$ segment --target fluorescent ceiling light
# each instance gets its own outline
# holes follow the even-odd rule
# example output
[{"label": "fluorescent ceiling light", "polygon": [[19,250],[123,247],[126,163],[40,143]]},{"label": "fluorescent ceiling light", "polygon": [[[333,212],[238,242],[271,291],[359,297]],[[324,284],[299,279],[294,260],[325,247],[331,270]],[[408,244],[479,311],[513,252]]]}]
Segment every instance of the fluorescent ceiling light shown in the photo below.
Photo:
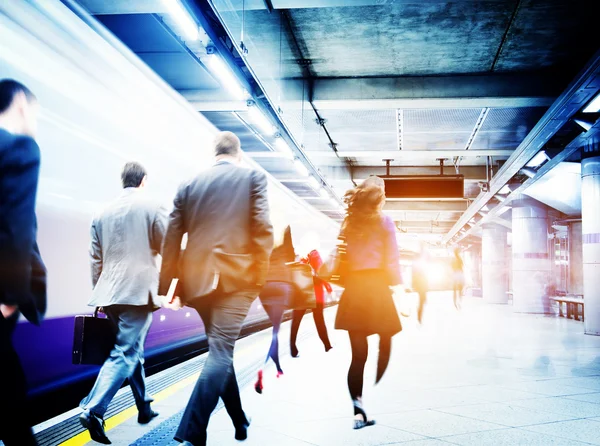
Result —
[{"label": "fluorescent ceiling light", "polygon": [[308,181],[310,185],[313,189],[318,190],[321,188],[321,184],[315,177],[311,176],[310,176],[308,180]]},{"label": "fluorescent ceiling light", "polygon": [[526,167],[525,167],[521,169],[520,172],[531,178],[535,177],[536,173],[536,172],[534,169]]},{"label": "fluorescent ceiling light", "polygon": [[583,110],[584,113],[596,113],[600,111],[600,94],[598,94]]},{"label": "fluorescent ceiling light", "polygon": [[248,114],[252,122],[257,125],[261,132],[269,136],[271,136],[275,133],[276,129],[271,123],[264,115],[256,105],[248,106]]},{"label": "fluorescent ceiling light", "polygon": [[292,150],[282,137],[278,137],[275,141],[275,144],[278,150],[281,152],[291,155],[293,154]]},{"label": "fluorescent ceiling light", "polygon": [[499,190],[498,194],[505,195],[507,195],[511,193],[511,190],[508,184],[506,184]]},{"label": "fluorescent ceiling light", "polygon": [[540,150],[526,165],[526,167],[536,168],[548,160],[550,159],[544,150]]},{"label": "fluorescent ceiling light", "polygon": [[507,198],[502,196],[498,194],[494,196],[496,197],[495,198],[500,202],[502,202],[506,200],[506,199]]},{"label": "fluorescent ceiling light", "polygon": [[247,98],[248,94],[244,88],[240,84],[238,80],[227,66],[220,56],[213,54],[207,55],[209,68],[218,79],[222,86],[228,90],[236,99],[243,100]]},{"label": "fluorescent ceiling light", "polygon": [[307,168],[299,159],[295,159],[294,161],[294,165],[296,169],[300,175],[305,177],[309,175],[309,172]]},{"label": "fluorescent ceiling light", "polygon": [[586,132],[590,130],[592,127],[594,123],[587,120],[581,119],[574,119],[575,124],[576,123],[583,128]]},{"label": "fluorescent ceiling light", "polygon": [[484,211],[489,211],[489,208],[487,204],[486,204],[480,209]]},{"label": "fluorescent ceiling light", "polygon": [[179,0],[162,0],[163,3],[167,8],[170,14],[177,24],[189,39],[196,40],[199,38],[199,28],[194,20]]}]

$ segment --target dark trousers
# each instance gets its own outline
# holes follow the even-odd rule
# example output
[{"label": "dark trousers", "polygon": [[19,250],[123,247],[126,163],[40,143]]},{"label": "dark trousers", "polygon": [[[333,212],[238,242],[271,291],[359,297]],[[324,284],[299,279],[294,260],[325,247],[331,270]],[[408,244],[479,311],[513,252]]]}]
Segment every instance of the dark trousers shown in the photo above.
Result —
[{"label": "dark trousers", "polygon": [[17,324],[18,312],[6,320],[0,313],[0,438],[6,446],[28,446],[37,444],[28,422],[30,418],[26,400],[27,396],[25,376],[17,354],[12,344],[11,336]]},{"label": "dark trousers", "polygon": [[[363,392],[364,370],[368,355],[368,346],[367,333],[356,331],[349,331],[349,336],[351,345],[352,359],[349,369],[347,379],[350,396],[353,400],[362,397]],[[390,335],[380,334],[379,351],[377,369],[376,384],[381,379],[387,368],[391,354],[391,350],[392,340]]]},{"label": "dark trousers", "polygon": [[197,299],[189,305],[197,310],[204,323],[205,331],[208,339],[209,351],[206,362],[187,405],[174,439],[180,442],[187,441],[197,446],[205,446],[207,436],[206,431],[210,416],[221,397],[225,407],[235,426],[240,426],[248,422],[242,408],[237,381],[233,364],[233,357],[235,342],[240,333],[243,322],[257,293],[247,291],[226,295],[219,295],[215,294]]},{"label": "dark trousers", "polygon": [[144,360],[144,343],[152,322],[152,314],[149,306],[117,305],[104,307],[105,312],[117,332],[115,346],[101,368],[95,383],[90,393],[80,403],[81,408],[103,419],[111,401],[126,379],[128,379],[139,413],[150,411],[150,404],[153,400],[147,392],[145,383]]},{"label": "dark trousers", "polygon": [[[325,324],[323,312],[324,310],[324,303],[317,303],[316,308],[312,309],[314,319],[318,334],[325,348],[329,349],[331,346],[328,336],[327,328]],[[292,353],[297,352],[296,342],[300,324],[307,310],[294,310],[291,329],[290,346]]]}]

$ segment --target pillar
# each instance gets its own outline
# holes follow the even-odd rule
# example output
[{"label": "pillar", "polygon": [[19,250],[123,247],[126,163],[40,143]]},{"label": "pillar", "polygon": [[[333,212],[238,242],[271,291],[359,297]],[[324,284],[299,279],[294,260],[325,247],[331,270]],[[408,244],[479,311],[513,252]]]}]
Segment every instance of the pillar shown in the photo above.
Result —
[{"label": "pillar", "polygon": [[584,326],[586,334],[600,335],[600,156],[582,159],[582,231],[583,253],[583,281],[584,303]]},{"label": "pillar", "polygon": [[506,253],[507,230],[503,227],[498,225],[491,224],[482,226],[482,287],[483,299],[486,303],[501,304],[506,304],[508,301],[508,275]]},{"label": "pillar", "polygon": [[582,222],[571,222],[569,225],[569,271],[568,292],[574,294],[583,295],[583,269]]},{"label": "pillar", "polygon": [[513,286],[513,308],[515,312],[530,313],[544,313],[543,297],[545,284],[549,278],[551,266],[548,250],[548,210],[547,206],[529,197],[523,196],[513,201],[512,220],[512,252]]}]

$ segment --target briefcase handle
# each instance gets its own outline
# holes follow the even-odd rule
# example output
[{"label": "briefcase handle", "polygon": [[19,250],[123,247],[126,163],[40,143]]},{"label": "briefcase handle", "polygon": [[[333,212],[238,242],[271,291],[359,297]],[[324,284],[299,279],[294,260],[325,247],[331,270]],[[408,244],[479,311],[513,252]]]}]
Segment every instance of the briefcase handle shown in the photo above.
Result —
[{"label": "briefcase handle", "polygon": [[96,307],[94,313],[93,312],[93,317],[97,318],[99,317],[98,315],[101,307]]}]

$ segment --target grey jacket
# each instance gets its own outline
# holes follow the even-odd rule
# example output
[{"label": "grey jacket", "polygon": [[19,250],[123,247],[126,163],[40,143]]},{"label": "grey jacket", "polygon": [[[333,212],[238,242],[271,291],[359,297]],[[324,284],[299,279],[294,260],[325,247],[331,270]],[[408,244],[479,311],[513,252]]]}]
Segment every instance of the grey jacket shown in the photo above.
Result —
[{"label": "grey jacket", "polygon": [[[215,290],[217,274],[221,273],[221,282],[224,274],[223,265],[219,265],[218,251],[231,254],[229,269],[237,270],[240,277],[249,263],[250,272],[239,278],[238,289],[243,292],[264,283],[268,269],[270,255],[273,248],[273,234],[269,216],[269,208],[267,194],[267,179],[265,173],[221,161],[181,186],[175,198],[164,245],[159,292],[165,295],[174,276],[181,279],[183,301],[187,302],[209,294]],[[182,236],[187,233],[188,237],[185,251],[181,253]]]},{"label": "grey jacket", "polygon": [[120,304],[143,306],[151,302],[154,307],[160,307],[157,291],[159,274],[157,263],[157,257],[160,253],[166,226],[166,211],[152,201],[141,191],[134,188],[126,188],[118,198],[93,220],[91,231],[91,242],[90,253],[93,293],[88,305],[93,306],[106,306]]}]

